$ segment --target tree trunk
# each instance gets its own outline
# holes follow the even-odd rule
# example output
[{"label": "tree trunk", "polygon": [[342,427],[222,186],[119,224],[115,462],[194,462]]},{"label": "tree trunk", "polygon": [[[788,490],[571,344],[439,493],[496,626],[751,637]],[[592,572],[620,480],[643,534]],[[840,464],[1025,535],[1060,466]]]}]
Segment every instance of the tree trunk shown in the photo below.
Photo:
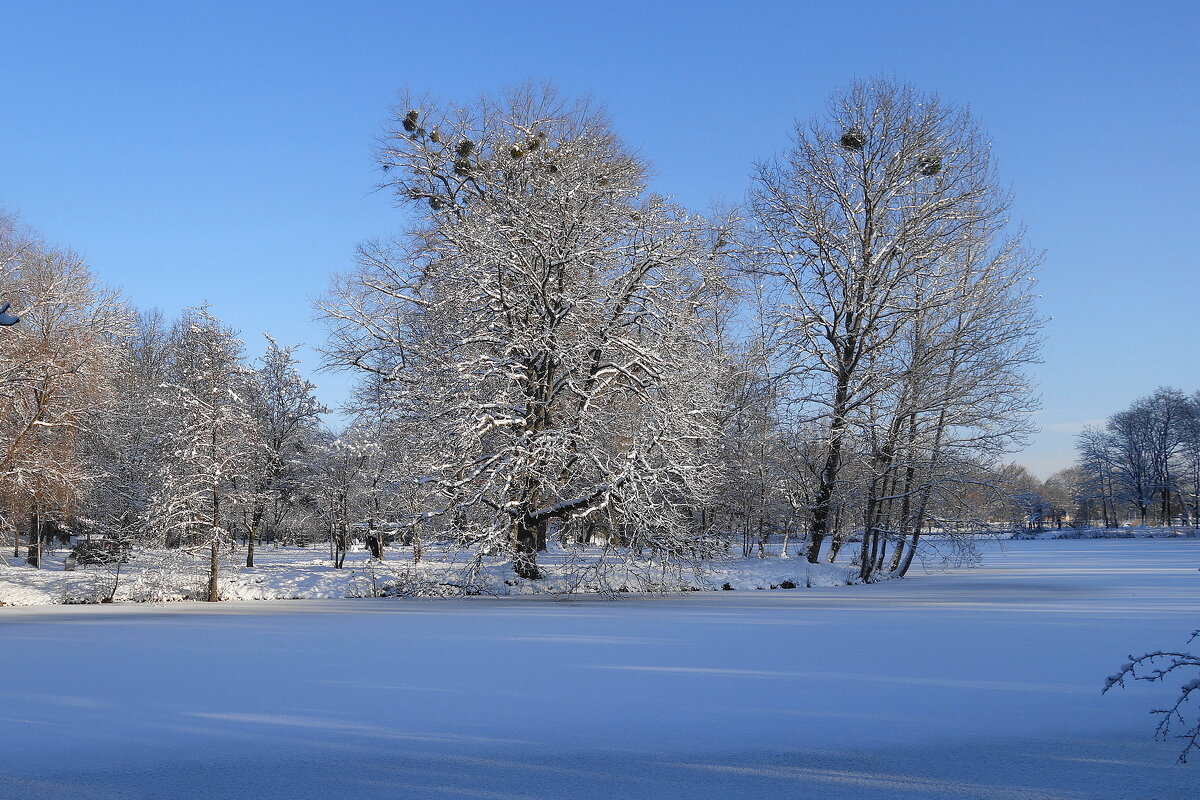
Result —
[{"label": "tree trunk", "polygon": [[919,529],[912,531],[911,537],[902,567],[898,573],[899,577],[904,577],[909,570],[916,552],[920,534]]},{"label": "tree trunk", "polygon": [[838,377],[832,413],[832,421],[830,429],[830,443],[815,499],[810,534],[810,544],[806,559],[811,563],[818,563],[822,545],[829,532],[835,486],[840,472],[840,460],[846,424],[845,417],[849,400],[849,375],[843,371]]},{"label": "tree trunk", "polygon": [[[378,492],[374,492],[372,502],[375,513],[368,517],[367,524],[367,544],[372,553],[373,557],[381,561],[385,560],[386,539],[384,531],[377,529],[376,524],[379,505]],[[378,481],[376,478],[373,482],[377,485]],[[375,538],[372,544],[372,537]]]},{"label": "tree trunk", "polygon": [[42,545],[40,513],[36,502],[30,516],[29,549],[29,555],[32,556],[26,560],[34,564],[34,566],[41,570],[42,562]]},{"label": "tree trunk", "polygon": [[265,516],[265,508],[260,504],[256,504],[248,531],[247,540],[246,568],[254,568],[255,544],[261,523]]},{"label": "tree trunk", "polygon": [[539,537],[538,528],[545,525],[532,522],[526,518],[522,518],[514,525],[514,571],[518,577],[531,580],[538,579],[540,575],[537,565],[537,556]]},{"label": "tree trunk", "polygon": [[210,552],[210,562],[208,588],[208,602],[219,602],[218,581],[218,564],[219,542],[215,534],[214,535],[211,543]]},{"label": "tree trunk", "polygon": [[[905,475],[902,504],[897,531],[899,532],[892,561],[889,567],[889,572],[896,573],[903,555],[905,544],[904,531],[911,521],[911,498],[914,488],[916,469],[912,460],[915,456],[910,453],[908,464],[905,469]],[[910,427],[911,437],[915,441],[915,414]]]},{"label": "tree trunk", "polygon": [[[894,489],[894,480],[891,475],[893,455],[889,452],[884,452],[875,458],[875,475],[869,488],[863,535],[860,552],[860,578],[868,582],[875,569],[879,558],[879,545],[881,532],[887,520],[884,511],[885,498],[889,496]],[[895,424],[890,433],[895,433]]]},{"label": "tree trunk", "polygon": [[337,540],[337,549],[335,561],[335,568],[342,569],[346,560],[350,543],[349,523],[343,519],[338,525]]},{"label": "tree trunk", "polygon": [[905,553],[905,540],[902,533],[901,537],[897,539],[892,558],[888,571],[895,574]]},{"label": "tree trunk", "polygon": [[247,550],[246,559],[246,568],[254,568],[255,543],[257,536],[256,526],[251,526],[248,531],[246,546]]}]

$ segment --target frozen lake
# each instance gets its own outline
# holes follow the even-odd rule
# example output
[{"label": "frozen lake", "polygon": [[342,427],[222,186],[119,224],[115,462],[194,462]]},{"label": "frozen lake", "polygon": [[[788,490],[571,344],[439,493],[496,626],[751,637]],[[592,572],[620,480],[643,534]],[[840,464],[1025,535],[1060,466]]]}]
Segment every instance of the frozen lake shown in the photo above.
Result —
[{"label": "frozen lake", "polygon": [[201,604],[0,608],[0,795],[4,800],[166,798],[503,798],[1043,798],[1179,800],[1198,796],[1200,765],[1176,766],[1177,744],[1153,742],[1151,710],[1173,697],[1184,676],[1163,686],[1142,684],[1101,697],[1100,688],[1130,652],[1182,647],[1200,619],[1200,540],[1032,541],[988,545],[984,568],[927,574],[878,585],[808,590],[698,593],[666,599],[533,599],[284,601]]}]

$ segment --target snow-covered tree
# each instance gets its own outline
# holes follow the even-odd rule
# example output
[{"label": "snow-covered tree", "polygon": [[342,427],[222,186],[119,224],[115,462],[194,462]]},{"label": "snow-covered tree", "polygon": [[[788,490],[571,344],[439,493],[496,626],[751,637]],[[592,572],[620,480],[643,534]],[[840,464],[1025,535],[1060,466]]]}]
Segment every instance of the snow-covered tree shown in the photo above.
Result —
[{"label": "snow-covered tree", "polygon": [[519,577],[539,577],[536,554],[554,531],[565,534],[572,525],[603,523],[612,540],[674,556],[697,555],[707,544],[692,514],[711,495],[713,476],[706,466],[716,430],[708,313],[720,287],[719,258],[706,224],[646,191],[646,167],[620,143],[603,114],[584,103],[568,104],[551,90],[528,88],[469,107],[442,106],[420,98],[407,98],[379,155],[390,187],[410,210],[411,228],[394,242],[362,248],[359,271],[339,279],[324,309],[332,324],[330,363],[361,369],[386,381],[395,417],[420,421],[436,450],[423,480],[438,485],[443,523],[463,544],[509,551]]},{"label": "snow-covered tree", "polygon": [[[1030,272],[1038,257],[1027,252],[1018,237],[1003,240],[999,231],[1000,219],[961,229],[958,248],[947,247],[937,259],[931,259],[910,286],[915,306],[896,345],[885,353],[892,381],[862,406],[868,415],[861,431],[868,450],[865,531],[860,560],[864,580],[879,571],[906,572],[936,492],[946,497],[962,484],[958,477],[980,465],[986,467],[1019,444],[1029,430],[1035,399],[1025,368],[1036,359],[1040,323],[1032,304]],[[892,561],[884,560],[891,542]]]},{"label": "snow-covered tree", "polygon": [[1055,472],[1046,479],[1043,486],[1043,494],[1049,508],[1049,514],[1056,528],[1061,528],[1065,522],[1072,524],[1090,524],[1090,509],[1086,499],[1087,490],[1085,477],[1076,465]]},{"label": "snow-covered tree", "polygon": [[371,512],[373,466],[378,463],[379,443],[370,426],[353,425],[340,437],[324,437],[314,450],[314,472],[311,491],[317,516],[323,525],[329,543],[334,569],[342,568],[353,541],[355,529],[367,520]]},{"label": "snow-covered tree", "polygon": [[254,567],[255,544],[265,527],[273,534],[282,527],[289,516],[297,513],[306,482],[313,468],[313,448],[315,436],[320,424],[320,414],[327,411],[314,396],[315,386],[299,374],[294,347],[283,347],[267,334],[268,346],[254,373],[250,409],[259,426],[258,437],[262,445],[261,457],[255,462],[256,470],[251,479],[253,494],[247,526],[246,567]]},{"label": "snow-covered tree", "polygon": [[728,359],[729,366],[720,381],[725,401],[725,416],[719,440],[721,444],[720,462],[723,466],[716,510],[722,517],[715,522],[736,541],[740,540],[743,556],[765,556],[767,540],[773,535],[783,534],[782,551],[786,556],[793,525],[793,511],[788,483],[790,456],[787,445],[790,439],[778,402],[776,386],[771,379],[762,344],[758,338]]},{"label": "snow-covered tree", "polygon": [[7,217],[0,217],[0,282],[23,321],[18,325],[0,328],[0,513],[14,538],[14,555],[18,554],[19,532],[27,520],[33,560],[39,562],[44,521],[69,522],[89,484],[99,476],[98,466],[88,462],[80,445],[115,395],[114,370],[125,329],[124,311],[114,293],[101,289],[84,260],[72,252],[50,248]]},{"label": "snow-covered tree", "polygon": [[1090,479],[1104,505],[1106,518],[1111,507],[1114,525],[1118,506],[1133,510],[1142,525],[1147,524],[1152,509],[1157,507],[1159,521],[1165,525],[1178,513],[1186,522],[1195,517],[1198,478],[1200,474],[1200,401],[1176,389],[1161,386],[1151,395],[1138,399],[1129,407],[1110,416],[1102,428],[1087,428],[1077,439],[1077,449],[1081,466]]},{"label": "snow-covered tree", "polygon": [[166,381],[158,401],[173,410],[174,426],[169,438],[169,455],[160,477],[162,485],[148,511],[148,524],[165,535],[167,541],[208,555],[208,601],[220,600],[218,582],[220,550],[232,542],[232,528],[254,500],[253,480],[265,455],[260,430],[252,414],[253,372],[242,364],[242,343],[233,332],[202,307],[184,312],[172,354]]},{"label": "snow-covered tree", "polygon": [[1180,506],[1186,516],[1194,527],[1200,527],[1200,392],[1195,392],[1188,399],[1188,410],[1181,424],[1182,429],[1178,473],[1180,477]]},{"label": "snow-covered tree", "polygon": [[131,334],[123,339],[110,373],[114,389],[112,401],[99,409],[81,444],[96,477],[88,486],[88,492],[81,505],[83,531],[126,540],[142,536],[151,499],[158,488],[158,479],[167,459],[169,434],[173,427],[174,409],[169,403],[160,402],[172,345],[172,330],[159,312],[150,312],[131,316]]},{"label": "snow-covered tree", "polygon": [[[998,188],[988,144],[966,110],[886,81],[859,82],[831,98],[828,116],[797,127],[791,146],[781,158],[759,165],[751,203],[758,257],[749,268],[783,295],[772,315],[783,380],[799,425],[821,430],[809,512],[809,560],[818,561],[824,541],[837,533],[838,496],[848,489],[848,470],[864,479],[862,512],[854,516],[865,526],[863,569],[871,572],[882,564],[878,545],[904,527],[912,530],[950,448],[947,433],[956,428],[958,445],[1001,450],[1013,441],[1031,404],[1021,367],[1035,357],[1037,321],[1026,285],[1035,258],[1025,252],[1018,237],[1004,237],[1008,197]],[[962,399],[954,399],[990,371],[996,376]],[[882,509],[892,516],[900,527],[879,518]]]}]

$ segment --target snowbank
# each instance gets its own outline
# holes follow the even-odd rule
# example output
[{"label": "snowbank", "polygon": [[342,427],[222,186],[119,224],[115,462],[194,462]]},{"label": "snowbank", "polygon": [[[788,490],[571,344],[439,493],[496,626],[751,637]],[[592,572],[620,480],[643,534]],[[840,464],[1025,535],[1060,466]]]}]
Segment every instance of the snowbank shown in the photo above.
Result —
[{"label": "snowbank", "polygon": [[[703,573],[649,562],[623,564],[589,553],[584,560],[564,552],[547,553],[540,566],[545,576],[535,581],[517,579],[508,563],[497,560],[477,563],[447,550],[414,565],[410,549],[389,549],[383,562],[373,559],[364,551],[350,553],[343,569],[333,569],[327,552],[319,548],[288,547],[258,549],[255,568],[238,567],[245,560],[244,551],[224,556],[219,583],[222,600],[330,599],[391,596],[450,597],[469,595],[560,595],[574,593],[676,593],[692,591],[792,589],[846,585],[857,581],[856,569],[843,565],[811,564],[801,558],[731,558],[710,563]],[[116,602],[163,602],[201,600],[207,598],[208,560],[178,551],[135,549],[129,564],[79,566],[73,571],[64,571],[65,550],[48,553],[42,569],[31,568],[19,559],[6,559],[0,570],[0,604],[14,606]]]}]

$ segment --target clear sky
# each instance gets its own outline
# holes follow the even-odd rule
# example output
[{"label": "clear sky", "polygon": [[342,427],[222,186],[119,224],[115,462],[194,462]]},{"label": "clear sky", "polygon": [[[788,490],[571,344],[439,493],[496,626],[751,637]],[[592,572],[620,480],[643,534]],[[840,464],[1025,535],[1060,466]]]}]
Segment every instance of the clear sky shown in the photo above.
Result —
[{"label": "clear sky", "polygon": [[[1031,243],[1047,252],[1039,284],[1047,326],[1044,362],[1034,373],[1042,389],[1041,435],[1017,458],[1043,477],[1073,460],[1073,434],[1163,384],[1200,389],[1196,273],[1200,228],[1196,201],[1200,178],[1200,3],[1192,2],[739,2],[286,2],[72,2],[0,0],[0,205],[56,243],[83,252],[106,283],[123,288],[133,303],[169,313],[205,300],[259,352],[258,332],[268,330],[282,341],[319,345],[324,335],[310,308],[332,272],[350,268],[356,242],[396,231],[404,222],[386,194],[371,191],[379,177],[371,152],[401,86],[462,102],[527,80],[555,82],[567,95],[588,94],[606,104],[622,136],[655,166],[655,188],[698,210],[743,199],[753,163],[783,149],[793,122],[819,113],[831,91],[857,77],[888,76],[969,106],[992,136],[1002,179],[1013,191]],[[346,377],[317,374],[322,400],[335,405],[346,396]]]}]

